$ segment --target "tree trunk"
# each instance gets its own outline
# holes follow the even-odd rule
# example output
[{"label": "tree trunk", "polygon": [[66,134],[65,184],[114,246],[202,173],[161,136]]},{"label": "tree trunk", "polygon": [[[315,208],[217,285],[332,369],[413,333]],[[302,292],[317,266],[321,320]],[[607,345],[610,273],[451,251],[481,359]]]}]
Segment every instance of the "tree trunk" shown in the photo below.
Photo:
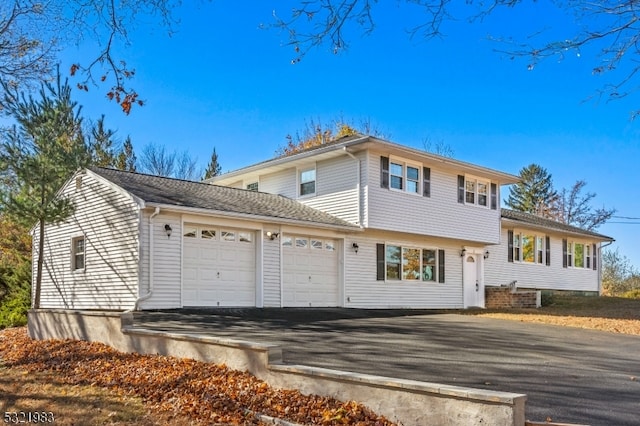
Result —
[{"label": "tree trunk", "polygon": [[34,294],[33,309],[40,309],[41,287],[41,283],[43,264],[44,245],[45,223],[43,219],[40,219],[39,224],[40,229],[39,230],[38,253],[37,271],[35,283]]}]

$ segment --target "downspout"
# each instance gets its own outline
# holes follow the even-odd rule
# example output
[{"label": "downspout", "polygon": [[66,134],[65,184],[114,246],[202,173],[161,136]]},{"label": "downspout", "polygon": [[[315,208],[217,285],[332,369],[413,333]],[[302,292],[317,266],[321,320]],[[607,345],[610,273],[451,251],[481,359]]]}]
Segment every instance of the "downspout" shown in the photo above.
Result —
[{"label": "downspout", "polygon": [[362,229],[363,225],[363,221],[361,207],[361,171],[360,160],[347,150],[347,147],[343,147],[343,151],[356,162],[357,168],[357,194],[358,216],[358,224]]},{"label": "downspout", "polygon": [[612,244],[615,241],[609,241],[608,243],[604,245],[600,244],[599,250],[600,256],[598,256],[600,265],[599,264],[598,273],[598,296],[602,295],[602,282],[603,262],[602,249]]},{"label": "downspout", "polygon": [[160,213],[160,208],[156,206],[154,213],[150,216],[149,221],[149,290],[147,294],[138,298],[135,303],[133,310],[138,311],[140,302],[144,301],[148,299],[152,296],[153,292],[154,277],[153,258],[153,252],[154,254],[153,245],[154,240],[153,235],[153,221],[154,217]]}]

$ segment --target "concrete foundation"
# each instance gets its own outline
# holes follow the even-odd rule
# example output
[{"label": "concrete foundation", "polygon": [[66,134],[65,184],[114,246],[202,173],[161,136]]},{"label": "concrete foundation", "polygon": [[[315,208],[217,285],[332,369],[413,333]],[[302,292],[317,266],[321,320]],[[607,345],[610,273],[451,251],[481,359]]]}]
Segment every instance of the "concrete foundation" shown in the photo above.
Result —
[{"label": "concrete foundation", "polygon": [[122,351],[190,358],[202,361],[224,364],[233,369],[246,370],[276,388],[297,389],[305,394],[315,394],[332,397],[345,401],[354,400],[364,404],[376,412],[404,426],[445,425],[470,425],[523,426],[525,422],[525,407],[526,395],[492,391],[389,378],[299,365],[286,365],[282,363],[282,349],[276,346],[257,344],[250,342],[183,333],[171,333],[148,329],[134,328],[131,313],[91,311],[47,310],[33,310],[29,312],[28,332],[33,339],[73,339],[102,342]]}]

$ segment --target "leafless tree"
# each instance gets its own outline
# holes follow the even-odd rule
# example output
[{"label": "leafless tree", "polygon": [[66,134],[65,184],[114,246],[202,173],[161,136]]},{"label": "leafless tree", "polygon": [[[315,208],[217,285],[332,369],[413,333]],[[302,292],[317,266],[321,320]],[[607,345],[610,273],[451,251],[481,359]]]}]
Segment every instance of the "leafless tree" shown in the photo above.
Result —
[{"label": "leafless tree", "polygon": [[173,22],[170,11],[179,4],[179,0],[7,0],[0,3],[0,79],[17,86],[46,78],[52,72],[56,57],[62,47],[90,39],[98,45],[95,54],[84,62],[77,62],[71,67],[70,74],[79,76],[78,87],[87,91],[93,85],[102,83],[110,85],[107,96],[119,103],[125,113],[129,112],[132,106],[142,104],[136,91],[129,84],[128,80],[135,75],[135,70],[127,65],[126,61],[118,56],[118,50],[129,43],[128,34],[135,26],[140,14],[157,18],[170,32]]},{"label": "leafless tree", "polygon": [[[563,59],[569,54],[574,55],[595,51],[597,56],[593,58],[592,74],[602,74],[610,72],[614,81],[602,87],[596,94],[609,100],[624,97],[637,90],[636,77],[640,69],[640,0],[555,0],[552,4],[573,18],[579,29],[572,37],[551,41],[545,40],[546,34],[543,27],[521,40],[510,37],[495,36],[490,38],[497,42],[496,50],[512,57],[527,57],[527,68],[532,69],[546,58]],[[346,49],[355,26],[366,36],[375,30],[376,17],[384,3],[374,0],[346,0],[339,2],[328,0],[302,0],[296,8],[282,16],[274,11],[274,26],[284,31],[288,38],[287,44],[295,49],[295,55],[292,62],[299,62],[310,49],[327,45],[334,54]],[[467,20],[473,22],[485,18],[500,8],[513,8],[525,0],[466,0],[467,13],[460,17],[460,7],[453,13],[453,7],[462,3],[451,0],[404,0],[397,3],[413,10],[412,15],[423,14],[423,23],[406,29],[411,37],[418,36],[428,39],[441,36],[441,25],[448,20]],[[624,69],[621,75],[612,71]],[[640,111],[632,112],[632,117],[638,115]]]},{"label": "leafless tree", "polygon": [[198,166],[197,160],[191,157],[187,151],[180,153],[176,151],[168,151],[164,145],[149,143],[143,149],[139,161],[140,167],[143,172],[154,175],[189,180],[198,180],[202,173]]},{"label": "leafless tree", "polygon": [[608,209],[604,207],[594,209],[591,205],[591,201],[596,197],[596,193],[591,193],[581,194],[586,185],[585,180],[579,180],[568,190],[564,187],[559,193],[557,199],[557,204],[558,220],[563,223],[576,226],[590,231],[594,230],[611,218],[615,213],[617,209]]}]

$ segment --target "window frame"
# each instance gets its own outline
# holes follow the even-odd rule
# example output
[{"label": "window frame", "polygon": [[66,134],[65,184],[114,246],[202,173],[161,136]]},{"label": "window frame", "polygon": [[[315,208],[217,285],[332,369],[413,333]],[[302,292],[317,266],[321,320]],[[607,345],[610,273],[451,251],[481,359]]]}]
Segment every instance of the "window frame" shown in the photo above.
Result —
[{"label": "window frame", "polygon": [[[311,167],[301,168],[298,171],[298,193],[299,197],[308,197],[315,196],[317,191],[317,170],[315,164]],[[303,180],[303,175],[310,172],[314,173],[313,174],[313,180]],[[313,183],[313,192],[304,192],[303,189],[307,185]]]},{"label": "window frame", "polygon": [[[594,254],[593,250],[594,244],[585,240],[567,240],[566,261],[567,267],[584,270],[594,270]],[[581,246],[582,256],[578,256],[578,247]]]},{"label": "window frame", "polygon": [[259,183],[258,181],[254,181],[245,184],[245,190],[250,191],[258,192],[259,190]]},{"label": "window frame", "polygon": [[[497,206],[494,207],[494,200],[497,196],[497,186],[490,181],[492,180],[470,175],[463,175],[464,179],[463,187],[460,188],[463,192],[462,202],[466,205],[472,205],[481,208],[496,210]],[[473,187],[472,191],[469,189],[470,183]],[[473,201],[468,201],[471,194]],[[484,187],[484,191],[480,190]],[[496,191],[494,195],[494,190]]]},{"label": "window frame", "polygon": [[[532,231],[515,229],[510,231],[512,240],[509,247],[512,257],[508,257],[510,262],[534,265],[550,266],[550,262],[547,255],[549,248],[550,241],[547,235],[538,233]],[[525,260],[525,240],[531,240],[532,244],[531,253],[532,260]]]},{"label": "window frame", "polygon": [[[81,272],[85,271],[86,267],[86,235],[77,235],[72,237],[71,238],[71,253],[70,264],[72,272]],[[77,243],[81,241],[82,243],[82,250],[78,251]],[[78,267],[78,258],[82,258],[82,267]]]},{"label": "window frame", "polygon": [[[424,189],[424,166],[420,163],[414,162],[401,158],[391,156],[389,159],[389,168],[388,172],[389,180],[389,189],[393,191],[422,196]],[[409,178],[409,168],[414,169],[417,173],[417,178]],[[393,185],[394,177],[399,178],[400,180],[401,187],[399,188]],[[400,167],[401,171],[401,175],[392,171],[394,165]],[[415,191],[408,189],[415,184]],[[408,185],[411,181],[412,185]]]},{"label": "window frame", "polygon": [[[377,262],[377,281],[404,283],[440,284],[444,284],[445,273],[444,266],[444,250],[434,247],[410,245],[404,245],[397,243],[379,243],[376,252]],[[406,268],[413,259],[414,263],[417,257],[417,263],[416,267]],[[425,267],[430,267],[432,272],[431,276],[427,278]],[[412,260],[404,255],[408,253],[412,253]],[[426,263],[429,257],[433,260]],[[413,273],[413,279],[408,275]],[[430,251],[432,256],[427,256]]]}]

